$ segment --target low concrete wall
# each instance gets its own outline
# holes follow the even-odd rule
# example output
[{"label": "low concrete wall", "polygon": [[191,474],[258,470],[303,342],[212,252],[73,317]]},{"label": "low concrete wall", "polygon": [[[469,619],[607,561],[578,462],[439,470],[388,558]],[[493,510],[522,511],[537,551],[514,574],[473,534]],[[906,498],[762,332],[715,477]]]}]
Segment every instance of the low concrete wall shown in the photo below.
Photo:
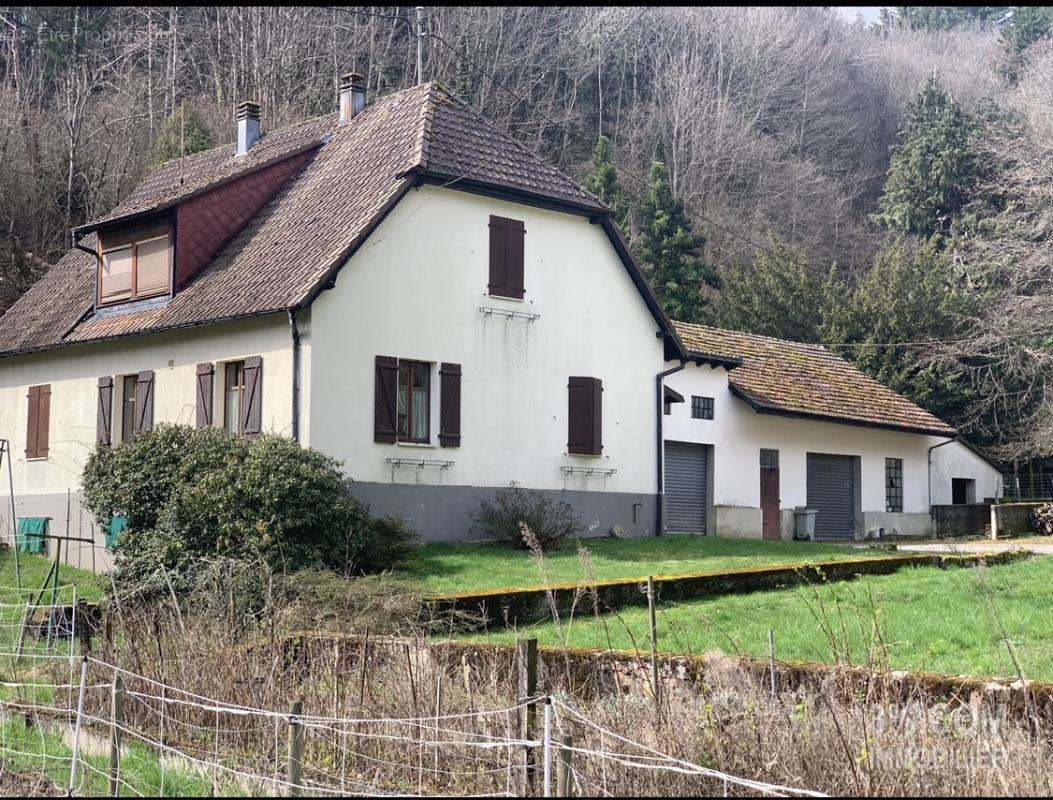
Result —
[{"label": "low concrete wall", "polygon": [[714,506],[715,518],[715,530],[709,532],[721,536],[758,539],[762,538],[762,513],[761,508],[733,506],[719,506]]},{"label": "low concrete wall", "polygon": [[990,531],[991,513],[991,503],[974,503],[970,504],[946,505],[933,505],[932,510],[933,525],[935,535],[941,538],[965,536],[988,535]]},{"label": "low concrete wall", "polygon": [[[890,574],[906,567],[919,566],[973,566],[983,563],[1007,563],[1029,556],[1021,552],[1004,552],[996,554],[975,554],[959,555],[923,554],[901,555],[679,575],[654,576],[659,602],[672,602],[782,588],[812,582],[853,579],[858,576]],[[515,626],[551,618],[554,607],[561,617],[573,613],[605,612],[632,606],[647,606],[647,595],[640,590],[641,579],[553,585],[548,587],[512,588],[451,594],[426,598],[422,613],[426,619],[437,619],[459,614],[476,619],[479,627]]]},{"label": "low concrete wall", "polygon": [[932,531],[932,522],[930,516],[924,513],[888,512],[864,512],[864,535],[866,539],[880,539],[882,530],[885,538],[900,537],[925,537],[930,535]]},{"label": "low concrete wall", "polygon": [[990,532],[993,539],[1005,536],[1024,535],[1032,533],[1029,519],[1031,511],[1044,503],[1038,502],[992,504],[990,512]]}]

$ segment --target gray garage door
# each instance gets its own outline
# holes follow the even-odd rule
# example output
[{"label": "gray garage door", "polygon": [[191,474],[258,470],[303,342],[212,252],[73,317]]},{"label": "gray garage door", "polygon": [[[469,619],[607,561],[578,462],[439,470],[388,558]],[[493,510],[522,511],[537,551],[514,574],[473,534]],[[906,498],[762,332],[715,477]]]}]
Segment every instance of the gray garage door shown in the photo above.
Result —
[{"label": "gray garage door", "polygon": [[856,518],[855,499],[855,457],[850,456],[808,453],[807,458],[807,506],[817,511],[815,526],[815,535],[827,538],[850,538],[854,535]]},{"label": "gray garage door", "polygon": [[665,442],[665,485],[666,505],[665,528],[670,531],[681,532],[706,533],[707,492],[708,480],[707,470],[708,464],[707,445]]}]

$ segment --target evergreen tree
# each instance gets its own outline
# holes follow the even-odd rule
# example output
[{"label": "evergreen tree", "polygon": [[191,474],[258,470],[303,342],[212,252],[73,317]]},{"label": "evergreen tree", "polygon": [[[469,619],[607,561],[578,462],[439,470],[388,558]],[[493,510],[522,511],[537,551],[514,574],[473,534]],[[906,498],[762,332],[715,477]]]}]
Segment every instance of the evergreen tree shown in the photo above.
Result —
[{"label": "evergreen tree", "polygon": [[895,6],[895,21],[913,30],[944,31],[969,25],[994,26],[1005,20],[1010,10],[1003,6],[957,6],[939,7],[917,6]]},{"label": "evergreen tree", "polygon": [[650,171],[647,192],[639,209],[640,240],[640,255],[647,269],[651,284],[659,301],[669,316],[675,319],[691,322],[703,322],[709,303],[702,293],[704,285],[714,289],[720,286],[718,274],[703,260],[704,236],[696,233],[681,203],[674,198],[669,183],[669,175],[663,162],[655,161]]},{"label": "evergreen tree", "polygon": [[214,146],[212,135],[201,114],[190,104],[184,100],[167,119],[161,128],[149,163],[152,168],[172,159],[202,151]]},{"label": "evergreen tree", "polygon": [[768,251],[758,251],[754,264],[729,267],[723,273],[723,289],[715,306],[716,323],[728,328],[802,342],[820,342],[823,318],[834,291],[834,268],[827,277],[812,267],[802,253],[773,240]]},{"label": "evergreen tree", "polygon": [[826,307],[821,335],[823,341],[875,378],[953,425],[965,419],[976,395],[968,375],[960,368],[933,358],[935,348],[925,343],[961,338],[969,317],[976,312],[981,301],[956,271],[951,257],[941,250],[940,243],[934,238],[915,250],[900,239],[885,247],[857,286]]},{"label": "evergreen tree", "polygon": [[1001,31],[1000,38],[1004,53],[1001,72],[1012,87],[1016,85],[1026,65],[1026,51],[1032,44],[1053,34],[1053,9],[1048,6],[1018,6],[1013,9]]},{"label": "evergreen tree", "polygon": [[969,200],[978,178],[981,168],[973,143],[977,123],[941,86],[934,74],[907,108],[905,121],[900,133],[900,143],[892,148],[892,155],[878,220],[895,231],[926,237],[946,233]]},{"label": "evergreen tree", "polygon": [[607,137],[599,135],[594,149],[591,170],[585,181],[585,188],[592,193],[611,210],[614,219],[624,234],[628,229],[629,205],[626,196],[617,180],[617,169],[611,160],[611,145]]}]

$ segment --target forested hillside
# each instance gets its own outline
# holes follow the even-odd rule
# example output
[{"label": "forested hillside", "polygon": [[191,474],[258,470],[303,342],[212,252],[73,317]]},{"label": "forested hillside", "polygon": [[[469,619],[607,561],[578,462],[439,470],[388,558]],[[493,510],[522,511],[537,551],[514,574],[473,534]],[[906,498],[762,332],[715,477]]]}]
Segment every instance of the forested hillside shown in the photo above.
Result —
[{"label": "forested hillside", "polygon": [[[1008,458],[1053,451],[1053,118],[1051,16],[1047,9],[911,7],[888,14],[881,25],[850,24],[829,8],[427,8],[422,43],[424,78],[440,80],[521,141],[584,182],[614,208],[664,304],[673,316],[827,344]],[[294,8],[5,8],[0,11],[0,302],[8,306],[67,246],[68,228],[109,210],[159,161],[233,139],[233,109],[244,98],[261,102],[264,130],[334,109],[338,75],[351,69],[365,74],[372,97],[416,82],[417,37],[414,10],[396,7]]]}]

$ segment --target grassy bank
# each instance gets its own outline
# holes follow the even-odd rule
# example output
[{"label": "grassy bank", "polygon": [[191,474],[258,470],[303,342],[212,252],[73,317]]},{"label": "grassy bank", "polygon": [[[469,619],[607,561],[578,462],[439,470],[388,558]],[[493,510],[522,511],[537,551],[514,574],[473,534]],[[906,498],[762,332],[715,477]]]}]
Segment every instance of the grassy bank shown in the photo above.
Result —
[{"label": "grassy bank", "polygon": [[523,588],[546,583],[570,583],[592,578],[599,580],[645,578],[649,575],[681,574],[782,564],[803,563],[865,557],[869,551],[837,545],[799,542],[732,539],[712,536],[668,535],[660,538],[618,540],[602,538],[580,540],[580,546],[588,550],[588,559],[581,559],[575,541],[567,542],[561,549],[546,556],[543,570],[528,552],[496,544],[430,544],[423,547],[406,573],[430,594],[442,594],[511,587]]},{"label": "grassy bank", "polygon": [[[779,659],[833,662],[836,654],[849,654],[854,663],[863,663],[874,647],[885,648],[891,667],[984,677],[1016,675],[1002,632],[1010,639],[1028,678],[1053,680],[1053,598],[1048,590],[1053,580],[1053,559],[1038,557],[1023,562],[981,569],[912,568],[890,575],[837,583],[660,606],[658,614],[659,648],[672,652],[720,651],[764,656],[768,651],[768,629],[774,630]],[[536,636],[542,644],[621,649],[648,649],[648,617],[646,609],[632,609],[599,617],[581,617],[559,627],[550,622],[522,629],[472,637],[477,640],[511,642],[519,635]]]}]

